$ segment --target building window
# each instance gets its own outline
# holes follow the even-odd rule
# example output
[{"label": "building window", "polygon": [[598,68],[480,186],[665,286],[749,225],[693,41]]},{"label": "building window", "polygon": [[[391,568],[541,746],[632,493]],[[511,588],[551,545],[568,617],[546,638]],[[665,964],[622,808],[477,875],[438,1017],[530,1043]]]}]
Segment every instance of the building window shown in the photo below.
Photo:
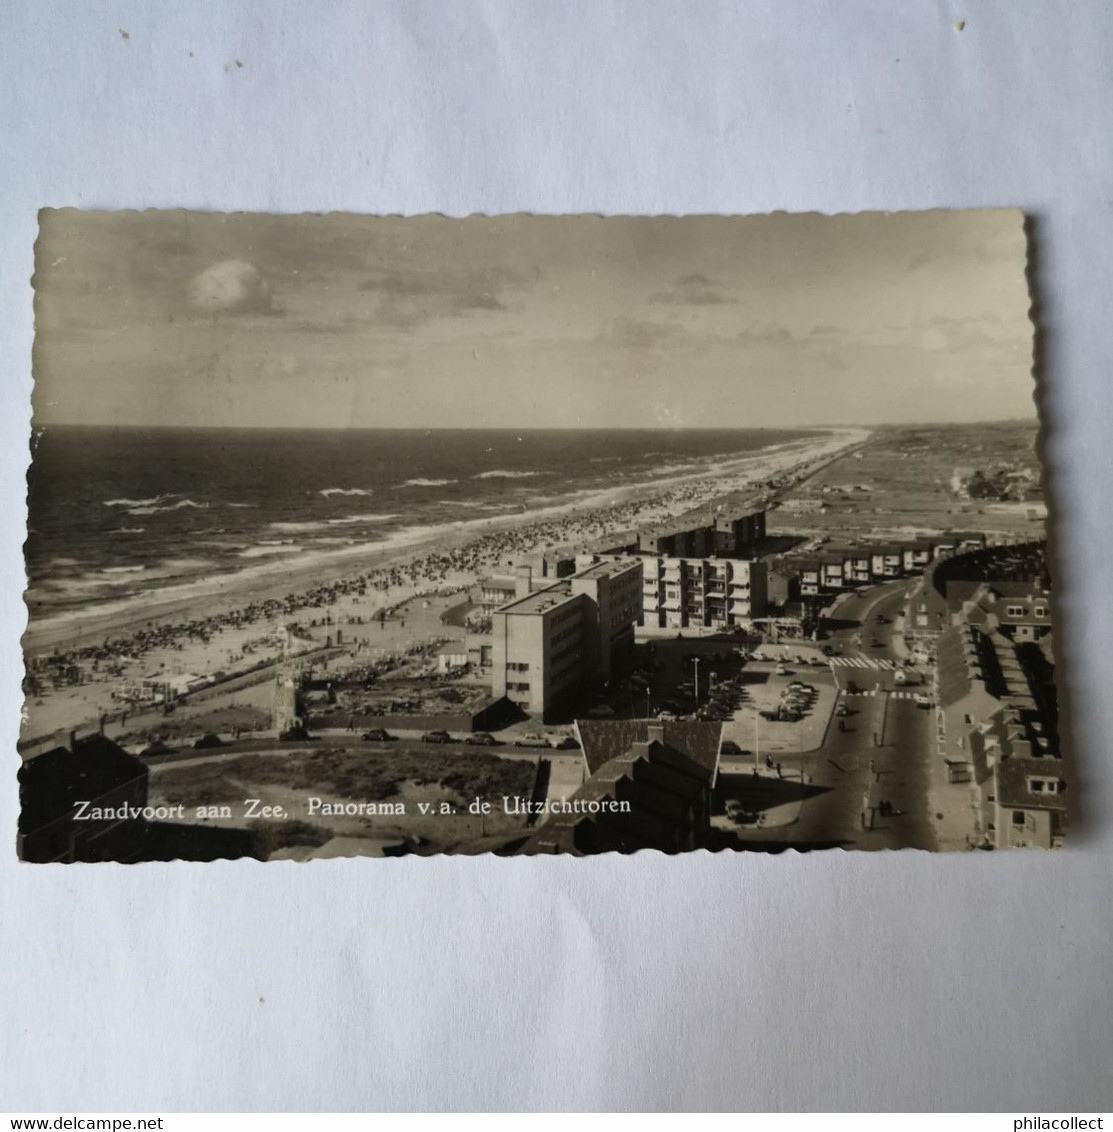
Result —
[{"label": "building window", "polygon": [[1034,616],[1042,618],[1048,616],[1049,612],[1047,607],[1042,605],[1037,605],[1034,609]]},{"label": "building window", "polygon": [[1044,783],[1040,780],[1030,780],[1029,785],[1029,790],[1034,793],[1042,793],[1044,788]]},{"label": "building window", "polygon": [[1026,816],[1024,811],[1014,810],[1012,813],[1012,825],[1019,827],[1025,826]]},{"label": "building window", "polygon": [[1011,617],[1021,617],[1025,615],[1026,610],[1025,606],[1012,604],[1006,607],[1006,614]]}]

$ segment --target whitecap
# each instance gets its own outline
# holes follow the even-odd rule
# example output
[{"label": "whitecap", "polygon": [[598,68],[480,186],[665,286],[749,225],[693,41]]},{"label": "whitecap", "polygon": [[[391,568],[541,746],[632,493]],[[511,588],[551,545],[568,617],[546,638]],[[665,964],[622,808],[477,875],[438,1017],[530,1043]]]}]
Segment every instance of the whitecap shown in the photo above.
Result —
[{"label": "whitecap", "polygon": [[198,503],[189,499],[182,499],[175,503],[162,506],[156,504],[148,506],[139,506],[126,509],[128,514],[137,516],[150,515],[179,510],[183,508],[198,509],[206,509],[209,505],[205,503]]}]

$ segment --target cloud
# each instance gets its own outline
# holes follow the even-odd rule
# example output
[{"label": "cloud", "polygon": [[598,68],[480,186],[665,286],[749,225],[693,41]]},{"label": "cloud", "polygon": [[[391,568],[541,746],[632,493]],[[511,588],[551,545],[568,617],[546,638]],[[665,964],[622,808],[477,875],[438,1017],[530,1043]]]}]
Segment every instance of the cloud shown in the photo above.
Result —
[{"label": "cloud", "polygon": [[656,293],[650,297],[650,302],[680,305],[716,305],[733,301],[726,297],[716,283],[703,274],[695,273],[680,277],[669,291]]},{"label": "cloud", "polygon": [[596,337],[596,342],[621,348],[647,349],[656,347],[666,342],[674,342],[678,339],[686,336],[686,332],[679,327],[637,319],[627,316],[618,316],[603,325]]},{"label": "cloud", "polygon": [[189,302],[195,309],[211,314],[227,314],[240,313],[274,315],[283,314],[282,307],[275,302],[269,285],[252,264],[239,260],[226,260],[211,265],[191,280],[188,289]]},{"label": "cloud", "polygon": [[793,336],[789,330],[783,326],[770,324],[765,324],[749,328],[739,332],[738,339],[744,341],[788,342],[792,340]]},{"label": "cloud", "polygon": [[389,273],[366,279],[356,288],[363,293],[378,293],[379,302],[372,317],[374,321],[388,326],[408,328],[439,318],[461,317],[473,312],[503,312],[511,309],[501,296],[508,287],[525,284],[526,280],[517,272],[499,268],[491,268],[454,277],[449,273],[432,275]]}]

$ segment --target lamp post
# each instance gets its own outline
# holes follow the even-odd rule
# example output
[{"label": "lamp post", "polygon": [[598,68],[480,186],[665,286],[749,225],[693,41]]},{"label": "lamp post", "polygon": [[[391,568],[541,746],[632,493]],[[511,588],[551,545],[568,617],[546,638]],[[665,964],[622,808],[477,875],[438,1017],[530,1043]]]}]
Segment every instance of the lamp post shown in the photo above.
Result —
[{"label": "lamp post", "polygon": [[695,673],[694,676],[694,683],[695,703],[698,711],[699,705],[699,670],[700,658],[696,656],[693,660]]}]

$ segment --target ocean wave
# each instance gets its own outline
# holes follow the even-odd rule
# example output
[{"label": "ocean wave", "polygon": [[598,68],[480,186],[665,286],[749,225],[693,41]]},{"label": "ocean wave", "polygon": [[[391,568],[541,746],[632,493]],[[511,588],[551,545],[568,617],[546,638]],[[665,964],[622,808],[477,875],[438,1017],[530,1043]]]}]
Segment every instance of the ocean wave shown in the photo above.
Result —
[{"label": "ocean wave", "polygon": [[445,486],[458,482],[457,480],[445,478],[427,478],[420,477],[404,481],[399,487],[422,487]]},{"label": "ocean wave", "polygon": [[116,535],[131,535],[144,533],[145,528],[139,527],[120,527],[112,530],[108,533]]},{"label": "ocean wave", "polygon": [[126,507],[124,508],[155,506],[178,496],[171,494],[164,494],[142,499],[120,498],[104,501],[103,505],[107,507]]},{"label": "ocean wave", "polygon": [[475,511],[502,511],[518,508],[518,503],[498,502],[480,502],[464,500],[442,500],[436,501],[441,505],[467,509]]},{"label": "ocean wave", "polygon": [[471,478],[480,479],[504,478],[509,479],[530,478],[542,474],[537,471],[519,471],[495,469],[477,474]]},{"label": "ocean wave", "polygon": [[327,497],[334,495],[349,496],[370,496],[374,494],[373,489],[351,488],[344,488],[330,487],[319,491],[320,496]]},{"label": "ocean wave", "polygon": [[326,526],[331,526],[361,523],[376,523],[389,521],[400,517],[396,514],[367,514],[363,515],[353,515],[341,518],[330,519],[326,521]]},{"label": "ocean wave", "polygon": [[[272,522],[268,525],[271,530],[286,533],[299,533],[323,530],[331,527],[361,523],[377,523],[386,522],[398,518],[398,514],[360,514],[328,519],[321,519],[301,521],[278,521]],[[260,542],[265,543],[266,539]]]},{"label": "ocean wave", "polygon": [[104,568],[101,573],[105,575],[113,575],[143,572],[147,567],[143,565],[131,565],[129,566],[117,566]]},{"label": "ocean wave", "polygon": [[280,521],[272,522],[268,525],[273,530],[291,533],[318,530],[326,526],[326,522],[322,520],[316,520],[312,521]]},{"label": "ocean wave", "polygon": [[279,545],[261,545],[245,549],[239,552],[238,558],[253,558],[278,554],[299,553],[304,549],[299,545],[291,543],[287,543]]},{"label": "ocean wave", "polygon": [[126,513],[131,515],[140,516],[176,511],[184,508],[197,509],[207,509],[209,504],[196,502],[189,499],[182,499],[175,503],[163,505],[155,504],[147,506],[139,506],[128,508]]}]

